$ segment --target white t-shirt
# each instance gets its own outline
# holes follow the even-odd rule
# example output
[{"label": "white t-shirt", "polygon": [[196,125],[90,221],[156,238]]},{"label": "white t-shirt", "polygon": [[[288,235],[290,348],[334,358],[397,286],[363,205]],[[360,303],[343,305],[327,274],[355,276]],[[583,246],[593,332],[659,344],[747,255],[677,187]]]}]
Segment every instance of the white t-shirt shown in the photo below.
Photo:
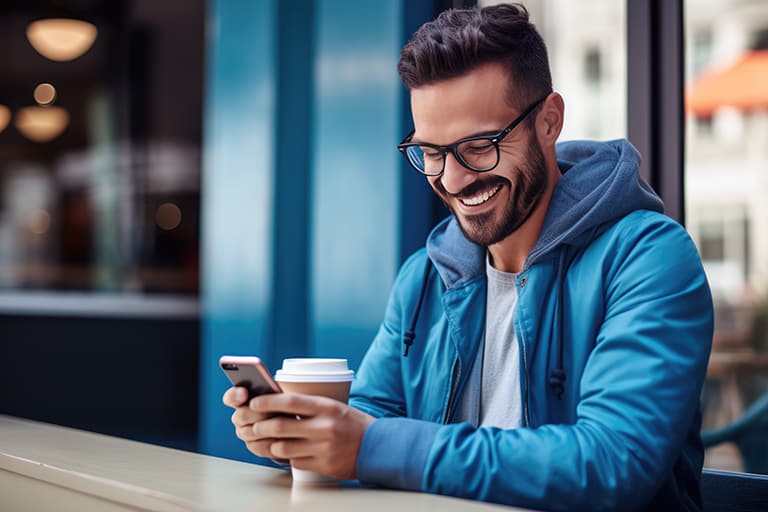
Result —
[{"label": "white t-shirt", "polygon": [[[492,267],[488,256],[486,260],[487,288],[486,325],[484,340],[474,363],[457,412],[459,421],[468,421],[479,426],[490,426],[508,429],[520,427],[522,423],[519,347],[514,328],[514,321],[518,298],[516,284],[517,274],[500,271]],[[480,386],[480,396],[471,396],[472,392],[477,393],[478,381]]]}]

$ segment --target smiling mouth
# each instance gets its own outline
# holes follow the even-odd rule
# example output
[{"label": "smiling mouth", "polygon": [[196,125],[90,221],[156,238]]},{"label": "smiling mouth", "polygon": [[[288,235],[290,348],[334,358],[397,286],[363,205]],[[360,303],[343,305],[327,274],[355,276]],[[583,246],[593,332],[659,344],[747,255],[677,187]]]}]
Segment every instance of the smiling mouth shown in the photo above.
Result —
[{"label": "smiling mouth", "polygon": [[503,185],[499,183],[493,188],[469,197],[463,197],[459,198],[461,203],[467,206],[477,206],[482,204],[488,201],[500,191]]}]

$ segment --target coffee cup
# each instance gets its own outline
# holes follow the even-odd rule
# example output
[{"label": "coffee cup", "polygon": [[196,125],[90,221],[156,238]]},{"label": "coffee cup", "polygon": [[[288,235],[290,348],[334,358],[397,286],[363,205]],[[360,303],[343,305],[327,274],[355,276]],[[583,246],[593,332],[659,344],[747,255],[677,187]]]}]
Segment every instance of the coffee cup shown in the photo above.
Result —
[{"label": "coffee cup", "polygon": [[[344,403],[348,401],[351,385],[354,375],[354,371],[349,369],[347,359],[313,358],[292,358],[283,360],[282,368],[276,372],[275,379],[279,384],[283,391],[315,395],[328,397]],[[312,471],[298,469],[291,467],[294,482],[309,483],[330,483],[336,480]]]}]

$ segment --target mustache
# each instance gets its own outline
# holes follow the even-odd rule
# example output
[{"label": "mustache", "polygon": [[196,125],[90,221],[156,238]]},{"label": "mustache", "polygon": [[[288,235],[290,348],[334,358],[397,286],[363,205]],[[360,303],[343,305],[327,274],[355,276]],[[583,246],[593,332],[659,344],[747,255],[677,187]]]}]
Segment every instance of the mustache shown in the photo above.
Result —
[{"label": "mustache", "polygon": [[442,177],[435,182],[436,187],[444,196],[457,198],[470,197],[475,195],[482,191],[490,189],[500,185],[508,184],[511,187],[509,180],[500,176],[494,175],[484,179],[475,181],[456,193],[451,193],[446,190],[442,183]]}]

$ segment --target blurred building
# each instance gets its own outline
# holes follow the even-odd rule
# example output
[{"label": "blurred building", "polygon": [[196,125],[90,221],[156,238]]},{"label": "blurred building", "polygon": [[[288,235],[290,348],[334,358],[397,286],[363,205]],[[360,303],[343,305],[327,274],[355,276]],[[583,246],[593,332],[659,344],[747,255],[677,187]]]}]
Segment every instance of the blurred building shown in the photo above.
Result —
[{"label": "blurred building", "polygon": [[698,243],[717,301],[733,304],[748,304],[768,292],[768,205],[768,123],[768,12],[768,6],[763,2],[712,0],[689,2],[688,24],[687,145],[687,227]]}]

